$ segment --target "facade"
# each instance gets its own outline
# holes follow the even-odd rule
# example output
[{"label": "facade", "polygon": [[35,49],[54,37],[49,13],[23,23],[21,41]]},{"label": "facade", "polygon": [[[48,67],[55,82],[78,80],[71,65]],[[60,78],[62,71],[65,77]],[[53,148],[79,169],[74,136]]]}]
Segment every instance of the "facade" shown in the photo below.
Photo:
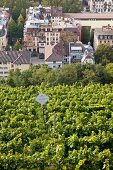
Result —
[{"label": "facade", "polygon": [[0,52],[2,49],[2,52],[5,48],[7,44],[7,25],[10,18],[9,8],[0,8]]},{"label": "facade", "polygon": [[64,13],[64,16],[67,17],[75,18],[79,22],[81,26],[89,26],[93,29],[97,28],[98,25],[98,28],[102,28],[102,26],[109,25],[113,26],[113,12],[111,13],[95,13],[85,12],[83,13]]},{"label": "facade", "polygon": [[4,50],[7,44],[7,32],[6,28],[3,27],[3,25],[0,25],[0,51]]},{"label": "facade", "polygon": [[105,13],[103,12],[107,13],[105,12],[109,13],[107,12],[113,12],[113,1],[111,0],[89,0],[89,7],[91,12],[98,13]]},{"label": "facade", "polygon": [[51,49],[58,43],[60,42],[60,38],[62,30],[65,31],[69,30],[70,31],[74,32],[78,39],[82,38],[81,37],[81,28],[79,24],[77,23],[75,19],[69,18],[66,17],[66,18],[63,17],[62,8],[60,7],[43,7],[40,5],[37,7],[31,7],[27,10],[26,14],[27,12],[26,22],[24,28],[24,46],[27,50],[39,53],[41,53],[45,54],[45,49],[48,45],[49,48],[51,45]]},{"label": "facade", "polygon": [[22,71],[29,69],[31,62],[31,53],[28,51],[24,51],[20,52],[16,51],[7,51],[9,52],[4,51],[0,51],[0,78],[7,78],[8,74],[10,70],[14,70],[18,68],[19,69]]},{"label": "facade", "polygon": [[85,64],[90,63],[91,64],[95,64],[94,57],[91,53],[90,54],[88,50],[85,50],[85,51],[81,60],[81,64]]},{"label": "facade", "polygon": [[77,43],[71,42],[67,44],[63,44],[59,43],[53,47],[52,54],[45,60],[45,64],[46,64],[51,68],[55,69],[61,67],[65,64],[69,64],[79,62],[83,64],[87,63],[91,63],[94,64],[94,52],[92,46],[91,47],[90,42],[86,45],[79,41],[75,42]]},{"label": "facade", "polygon": [[113,46],[113,26],[112,28],[109,24],[108,26],[105,26],[101,28],[96,28],[94,32],[94,49],[96,50],[98,46],[98,45],[102,44],[106,44],[106,43],[112,46]]}]

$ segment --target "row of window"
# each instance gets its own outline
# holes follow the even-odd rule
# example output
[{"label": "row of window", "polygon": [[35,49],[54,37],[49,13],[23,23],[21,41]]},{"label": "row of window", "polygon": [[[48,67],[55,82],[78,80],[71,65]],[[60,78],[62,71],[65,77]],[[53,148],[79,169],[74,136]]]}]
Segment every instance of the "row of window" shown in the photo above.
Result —
[{"label": "row of window", "polygon": [[0,69],[8,69],[8,67],[0,67]]},{"label": "row of window", "polygon": [[102,39],[100,40],[104,39],[106,40],[109,39],[113,39],[113,35],[100,35],[99,34],[98,39]]},{"label": "row of window", "polygon": [[8,71],[3,71],[5,72],[1,71],[0,70],[0,74],[8,74]]}]

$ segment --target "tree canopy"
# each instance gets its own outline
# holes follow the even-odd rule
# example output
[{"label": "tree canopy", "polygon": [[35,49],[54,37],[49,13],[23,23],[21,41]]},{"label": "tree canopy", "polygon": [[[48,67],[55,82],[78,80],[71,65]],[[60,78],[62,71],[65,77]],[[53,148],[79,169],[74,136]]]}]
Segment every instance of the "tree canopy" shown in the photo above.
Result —
[{"label": "tree canopy", "polygon": [[100,44],[97,48],[94,55],[95,57],[96,64],[97,63],[103,63],[101,64],[106,65],[108,63],[113,62],[113,51],[112,47],[108,44]]}]

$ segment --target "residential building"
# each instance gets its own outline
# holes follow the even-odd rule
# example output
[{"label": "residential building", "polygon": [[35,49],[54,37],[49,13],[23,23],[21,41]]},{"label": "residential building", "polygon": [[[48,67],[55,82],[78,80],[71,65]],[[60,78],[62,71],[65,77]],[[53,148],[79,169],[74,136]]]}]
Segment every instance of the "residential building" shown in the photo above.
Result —
[{"label": "residential building", "polygon": [[3,27],[3,25],[0,25],[0,51],[4,50],[7,44],[7,32],[6,28]]},{"label": "residential building", "polygon": [[78,40],[81,39],[81,27],[79,23],[74,19],[73,18],[63,17],[62,8],[63,7],[43,7],[40,5],[37,7],[31,7],[27,10],[27,14],[26,21],[24,28],[24,46],[27,50],[43,54],[47,54],[45,52],[47,46],[50,47],[51,45],[51,49],[58,43],[60,42],[60,39],[62,31],[70,31],[74,33]]},{"label": "residential building", "polygon": [[7,44],[7,25],[10,18],[10,15],[9,8],[0,8],[0,51],[5,49],[5,48]]},{"label": "residential building", "polygon": [[95,64],[94,56],[90,53],[88,52],[90,51],[86,50],[85,51],[81,60],[81,64],[85,64],[90,63],[91,64]]},{"label": "residential building", "polygon": [[110,12],[113,12],[113,1],[111,0],[90,0],[88,1],[89,7],[91,12],[98,13],[108,12],[106,13]]},{"label": "residential building", "polygon": [[96,50],[98,46],[98,45],[102,44],[106,44],[107,43],[112,46],[113,46],[113,26],[112,28],[109,24],[108,26],[104,26],[101,28],[96,28],[94,32],[94,49]]},{"label": "residential building", "polygon": [[83,64],[87,63],[91,63],[94,64],[94,52],[92,47],[90,43],[90,42],[86,45],[79,41],[78,40],[75,44],[75,42],[71,42],[67,44],[57,43],[59,44],[55,45],[52,51],[52,54],[45,60],[45,64],[46,64],[51,68],[55,69],[61,67],[65,64],[69,64],[79,62]]},{"label": "residential building", "polygon": [[75,18],[73,19],[78,20],[79,24],[82,26],[89,26],[93,29],[97,28],[98,25],[98,28],[102,28],[102,26],[109,25],[113,26],[113,12],[109,13],[96,13],[84,12],[82,13],[64,13],[65,18],[66,17]]},{"label": "residential building", "polygon": [[8,75],[10,70],[14,70],[18,68],[19,69],[22,71],[29,69],[31,62],[31,53],[28,51],[20,51],[22,52],[14,51],[0,51],[0,78],[7,78]]}]

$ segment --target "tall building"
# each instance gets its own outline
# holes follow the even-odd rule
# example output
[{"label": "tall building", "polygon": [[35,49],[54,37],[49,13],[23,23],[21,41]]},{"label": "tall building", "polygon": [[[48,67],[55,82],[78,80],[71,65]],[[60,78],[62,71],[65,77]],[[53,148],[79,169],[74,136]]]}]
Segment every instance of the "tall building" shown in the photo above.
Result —
[{"label": "tall building", "polygon": [[89,0],[88,4],[89,2],[90,11],[93,12],[99,13],[108,12],[113,12],[113,0]]},{"label": "tall building", "polygon": [[[51,51],[52,53],[52,48],[58,43],[60,42],[60,37],[62,30],[65,31],[69,30],[75,34],[75,36],[78,36],[78,40],[80,39],[81,33],[81,28],[79,24],[78,25],[75,19],[66,17],[65,19],[63,16],[62,7],[42,7],[41,3],[38,7],[30,7],[26,12],[27,16],[26,18],[26,22],[24,26],[24,48],[30,51],[36,51],[39,55],[39,57],[43,58],[45,53],[45,51]],[[50,54],[51,53],[47,54],[50,55]]]}]

